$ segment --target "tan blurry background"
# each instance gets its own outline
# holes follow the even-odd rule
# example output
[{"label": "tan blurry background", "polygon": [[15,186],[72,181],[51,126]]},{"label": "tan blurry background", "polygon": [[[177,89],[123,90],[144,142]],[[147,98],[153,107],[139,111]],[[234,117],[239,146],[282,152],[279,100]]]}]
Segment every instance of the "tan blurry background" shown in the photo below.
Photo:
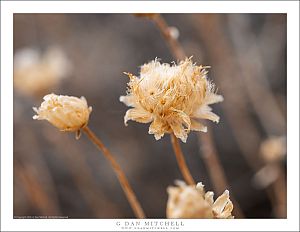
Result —
[{"label": "tan blurry background", "polygon": [[[126,71],[138,74],[139,66],[157,57],[161,58],[163,62],[175,61],[163,38],[153,22],[146,18],[141,18],[128,14],[14,14],[14,54],[25,48],[32,48],[42,53],[46,53],[49,47],[55,47],[65,54],[70,66],[66,76],[57,85],[34,93],[15,86],[14,91],[14,216],[38,215],[55,216],[68,216],[72,218],[129,218],[134,216],[115,175],[103,156],[84,135],[77,141],[73,133],[62,133],[45,121],[34,121],[32,106],[39,106],[44,95],[52,92],[65,95],[84,96],[93,108],[90,119],[89,125],[115,155],[128,177],[148,217],[153,218],[164,218],[167,199],[166,188],[174,183],[174,179],[182,179],[175,160],[168,135],[157,141],[148,132],[148,126],[130,121],[127,128],[123,123],[123,117],[127,109],[119,100],[119,96],[125,94],[128,78],[121,73]],[[216,84],[218,91],[226,100],[222,103],[213,105],[214,112],[221,116],[220,124],[211,124],[216,150],[229,183],[228,188],[239,204],[246,218],[264,218],[285,217],[285,148],[280,158],[267,158],[262,155],[261,145],[267,139],[276,136],[285,139],[286,132],[286,15],[282,14],[162,14],[169,26],[175,26],[180,32],[179,41],[189,56],[193,55],[193,60],[198,63],[211,66],[209,76]],[[187,144],[181,144],[188,164],[195,179],[202,182],[208,190],[214,190],[211,176],[203,154],[204,144],[200,144],[196,131],[189,134]],[[272,146],[265,152],[272,155]],[[27,72],[19,74],[25,76]]]}]

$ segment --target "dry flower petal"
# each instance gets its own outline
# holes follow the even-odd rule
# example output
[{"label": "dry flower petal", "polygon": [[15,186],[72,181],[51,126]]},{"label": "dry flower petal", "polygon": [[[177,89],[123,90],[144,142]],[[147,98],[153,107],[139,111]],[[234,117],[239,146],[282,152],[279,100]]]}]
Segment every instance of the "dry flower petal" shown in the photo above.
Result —
[{"label": "dry flower petal", "polygon": [[216,218],[229,219],[234,217],[231,214],[233,209],[233,205],[229,198],[229,191],[227,190],[219,197],[214,201],[213,199],[214,193],[210,191],[205,193],[204,186],[200,181],[196,186],[188,185],[181,181],[179,182],[177,181],[175,186],[168,187],[167,191],[169,196],[167,204],[167,211],[166,209],[167,218],[213,218],[218,219]]},{"label": "dry flower petal", "polygon": [[224,218],[222,219],[230,218],[232,217],[231,212],[233,209],[233,205],[229,198],[229,191],[227,190],[225,190],[223,194],[217,198],[212,207],[214,215],[217,218]]}]

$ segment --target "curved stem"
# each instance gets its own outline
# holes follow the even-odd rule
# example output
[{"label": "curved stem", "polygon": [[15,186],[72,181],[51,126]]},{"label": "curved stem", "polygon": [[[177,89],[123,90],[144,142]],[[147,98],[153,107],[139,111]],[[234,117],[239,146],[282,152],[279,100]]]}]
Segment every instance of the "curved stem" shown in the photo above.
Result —
[{"label": "curved stem", "polygon": [[117,176],[123,190],[137,218],[145,218],[145,215],[142,208],[135,195],[123,171],[120,166],[115,159],[108,149],[107,149],[101,141],[88,127],[84,127],[82,130],[86,133],[89,138],[102,152],[105,157],[110,163]]},{"label": "curved stem", "polygon": [[177,161],[179,168],[184,178],[188,185],[195,185],[195,182],[189,170],[185,161],[183,153],[180,147],[179,141],[178,140],[174,134],[172,132],[171,137],[171,141],[172,145]]},{"label": "curved stem", "polygon": [[158,28],[166,41],[167,41],[168,46],[169,46],[173,56],[180,60],[184,59],[186,56],[186,55],[183,49],[176,38],[173,38],[170,33],[169,27],[165,20],[164,19],[160,14],[156,14],[155,16],[151,17],[151,18],[155,23]]}]

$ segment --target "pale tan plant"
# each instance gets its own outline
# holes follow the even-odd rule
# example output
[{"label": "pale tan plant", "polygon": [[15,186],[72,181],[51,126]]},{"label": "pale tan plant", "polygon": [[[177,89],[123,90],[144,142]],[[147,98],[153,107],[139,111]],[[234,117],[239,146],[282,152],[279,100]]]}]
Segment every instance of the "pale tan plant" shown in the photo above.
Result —
[{"label": "pale tan plant", "polygon": [[286,154],[287,144],[286,137],[284,136],[271,136],[271,137],[263,141],[260,146],[260,153],[265,161],[271,163],[277,162],[282,160]]},{"label": "pale tan plant", "polygon": [[122,169],[108,149],[104,145],[100,139],[87,127],[89,116],[92,110],[92,108],[88,106],[87,102],[84,97],[79,98],[70,96],[60,96],[53,94],[49,94],[44,97],[44,101],[39,108],[33,108],[37,115],[33,116],[33,119],[42,120],[46,120],[59,129],[59,130],[64,131],[76,132],[77,136],[75,137],[79,138],[80,130],[83,130],[91,141],[101,150],[105,157],[110,163],[117,176],[120,183],[135,214],[137,218],[145,218],[145,215]]},{"label": "pale tan plant", "polygon": [[83,97],[79,98],[71,96],[56,95],[52,93],[43,97],[44,101],[39,108],[34,107],[33,109],[38,114],[33,116],[33,119],[42,120],[46,120],[56,127],[62,131],[67,131],[76,132],[83,128],[88,124],[89,116],[92,110],[92,107],[89,107],[85,98]]},{"label": "pale tan plant", "polygon": [[260,154],[266,163],[262,168],[257,171],[253,178],[253,180],[256,186],[261,188],[265,188],[274,183],[279,179],[282,174],[281,165],[281,161],[285,158],[286,154],[286,137],[284,136],[272,136],[262,142],[260,146]]},{"label": "pale tan plant", "polygon": [[63,51],[57,47],[50,47],[43,53],[42,53],[35,49],[31,48],[27,48],[17,51],[14,57],[14,87],[20,92],[27,95],[39,96],[51,91],[58,86],[61,81],[65,78],[71,74],[72,66],[69,60]]},{"label": "pale tan plant", "polygon": [[204,119],[208,119],[219,123],[219,117],[211,111],[209,105],[218,102],[223,101],[223,96],[215,94],[214,86],[207,78],[207,71],[205,66],[194,65],[191,58],[180,62],[177,66],[176,64],[171,65],[165,63],[161,64],[158,59],[143,65],[140,72],[140,77],[134,76],[133,74],[127,73],[130,79],[128,86],[128,96],[120,96],[120,101],[133,108],[127,111],[124,118],[125,125],[127,125],[127,121],[131,120],[143,123],[151,123],[149,129],[149,134],[154,134],[155,139],[158,140],[166,133],[172,133],[184,142],[186,142],[190,130],[206,132],[207,128],[199,120]]},{"label": "pale tan plant", "polygon": [[167,218],[190,218],[223,219],[229,219],[234,218],[231,213],[233,209],[233,205],[229,198],[229,191],[225,189],[224,193],[215,200],[213,199],[214,193],[210,191],[205,192],[204,186],[201,182],[196,185],[186,185],[185,182],[177,181],[175,186],[168,187],[167,191],[169,196],[166,210]]},{"label": "pale tan plant", "polygon": [[143,123],[149,123],[151,122],[148,133],[153,134],[157,141],[166,133],[171,133],[171,141],[179,167],[186,182],[191,185],[195,183],[186,163],[177,138],[179,138],[184,142],[186,142],[190,130],[206,132],[208,128],[200,122],[201,119],[208,119],[219,123],[219,116],[213,113],[208,105],[223,101],[223,96],[215,94],[214,86],[207,78],[206,66],[198,66],[193,63],[191,58],[187,59],[172,65],[164,63],[162,64],[156,59],[142,66],[140,73],[140,78],[130,73],[126,73],[130,78],[128,86],[127,96],[120,96],[120,101],[133,108],[128,110],[124,117],[124,122],[127,126],[127,121],[131,120]]}]

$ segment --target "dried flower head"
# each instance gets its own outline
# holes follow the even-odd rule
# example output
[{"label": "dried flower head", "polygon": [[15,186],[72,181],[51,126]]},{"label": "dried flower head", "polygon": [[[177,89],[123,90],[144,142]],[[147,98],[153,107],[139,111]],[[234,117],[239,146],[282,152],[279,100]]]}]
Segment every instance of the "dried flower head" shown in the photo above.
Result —
[{"label": "dried flower head", "polygon": [[214,201],[213,199],[214,193],[210,191],[205,193],[204,186],[200,181],[196,186],[188,185],[181,181],[176,181],[177,186],[168,187],[167,191],[169,196],[167,204],[167,211],[166,209],[167,218],[208,218],[229,219],[234,218],[231,214],[233,209],[233,205],[229,198],[229,191],[225,190],[223,194]]},{"label": "dried flower head", "polygon": [[71,96],[67,96],[51,94],[44,96],[44,101],[38,109],[34,107],[33,109],[38,114],[33,116],[33,119],[42,120],[46,120],[56,127],[62,131],[80,131],[80,129],[86,126],[88,122],[90,114],[92,110],[92,107],[88,107],[86,99],[83,97],[79,98]]},{"label": "dried flower head", "polygon": [[29,48],[24,49],[16,52],[14,59],[14,87],[19,91],[27,95],[32,95],[39,96],[44,94],[52,90],[58,85],[61,80],[70,74],[71,70],[71,65],[69,61],[61,49],[53,47],[47,50],[43,55],[37,50]]},{"label": "dried flower head", "polygon": [[127,121],[131,120],[143,123],[148,123],[152,122],[149,128],[149,134],[154,134],[157,141],[166,133],[173,133],[185,143],[190,130],[206,132],[207,130],[206,126],[199,122],[199,119],[208,119],[219,123],[219,117],[211,111],[212,109],[207,105],[223,101],[223,97],[215,93],[213,84],[207,79],[205,67],[193,64],[191,58],[180,62],[177,66],[176,64],[171,65],[164,63],[162,64],[156,59],[142,66],[139,78],[130,73],[126,73],[130,79],[128,86],[127,96],[121,96],[120,101],[133,108],[128,110],[124,118],[125,125],[127,125]]},{"label": "dried flower head", "polygon": [[276,162],[282,160],[286,154],[286,137],[284,136],[273,136],[263,141],[260,147],[260,152],[266,162]]}]

